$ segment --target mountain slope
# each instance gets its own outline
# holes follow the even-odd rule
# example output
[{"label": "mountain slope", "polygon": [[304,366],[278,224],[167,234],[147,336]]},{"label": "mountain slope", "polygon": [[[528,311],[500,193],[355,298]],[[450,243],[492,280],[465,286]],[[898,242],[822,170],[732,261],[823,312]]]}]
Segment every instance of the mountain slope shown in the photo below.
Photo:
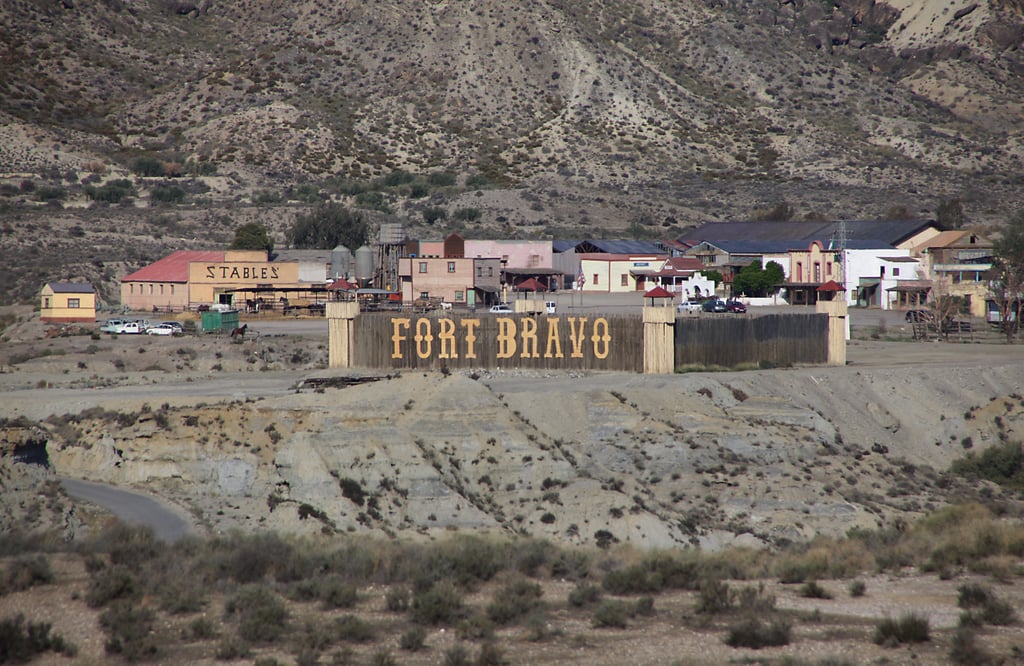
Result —
[{"label": "mountain slope", "polygon": [[[45,3],[11,1],[0,16],[3,55],[0,65],[1,162],[8,173],[62,175],[71,182],[98,161],[118,175],[138,156],[155,156],[173,163],[211,163],[226,181],[210,195],[215,200],[252,196],[253,190],[338,178],[363,181],[399,170],[480,175],[505,194],[463,199],[489,212],[482,224],[573,226],[624,229],[630,220],[670,227],[713,219],[748,217],[785,199],[803,216],[880,217],[898,208],[916,215],[932,213],[939,200],[961,198],[974,222],[1000,222],[1011,212],[1021,173],[1022,16],[1019,2],[957,0],[943,7],[921,0],[814,2],[654,0],[643,2],[494,1],[292,2],[257,0],[231,3],[103,0]],[[399,216],[417,214],[421,201],[392,205]]]}]

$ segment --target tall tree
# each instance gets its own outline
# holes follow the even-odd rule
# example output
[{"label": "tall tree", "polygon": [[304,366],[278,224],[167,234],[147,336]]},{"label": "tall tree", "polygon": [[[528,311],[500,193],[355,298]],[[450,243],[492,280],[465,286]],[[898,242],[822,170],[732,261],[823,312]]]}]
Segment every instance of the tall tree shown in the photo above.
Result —
[{"label": "tall tree", "polygon": [[999,307],[1003,329],[1009,342],[1014,340],[1018,333],[1020,325],[1024,287],[1024,211],[1021,211],[1004,227],[1000,236],[993,244],[993,279],[990,284],[992,295]]},{"label": "tall tree", "polygon": [[948,230],[959,229],[965,225],[966,218],[962,203],[959,199],[955,198],[950,200],[944,200],[940,202],[936,210],[936,221],[940,228]]},{"label": "tall tree", "polygon": [[269,255],[273,250],[274,244],[267,229],[264,225],[254,222],[243,224],[236,228],[235,232],[235,236],[229,248],[232,250],[266,250]]},{"label": "tall tree", "polygon": [[353,251],[365,244],[369,237],[369,224],[362,213],[355,212],[337,203],[325,203],[316,208],[308,214],[298,216],[288,234],[289,242],[293,247],[303,249],[332,249],[340,244]]}]

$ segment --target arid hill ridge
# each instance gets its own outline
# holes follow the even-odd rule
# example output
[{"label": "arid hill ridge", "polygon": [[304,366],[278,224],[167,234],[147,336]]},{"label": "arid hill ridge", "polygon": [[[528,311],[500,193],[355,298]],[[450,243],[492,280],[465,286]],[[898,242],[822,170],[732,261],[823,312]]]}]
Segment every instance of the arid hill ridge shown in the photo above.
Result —
[{"label": "arid hill ridge", "polygon": [[[938,200],[960,198],[975,221],[1004,220],[1021,167],[1021,7],[1015,2],[836,2],[540,2],[253,2],[81,1],[57,3],[12,1],[0,17],[0,105],[3,121],[0,162],[7,173],[87,172],[84,165],[102,162],[115,173],[140,156],[214,165],[222,180],[213,184],[213,201],[333,177],[367,180],[399,169],[415,172],[446,170],[513,190],[513,196],[483,195],[474,202],[489,213],[480,223],[493,225],[499,216],[509,225],[624,227],[632,219],[667,227],[743,215],[789,200],[798,214],[874,218],[897,206],[915,214],[934,210]],[[424,202],[412,200],[390,206],[398,215],[413,214]]]}]

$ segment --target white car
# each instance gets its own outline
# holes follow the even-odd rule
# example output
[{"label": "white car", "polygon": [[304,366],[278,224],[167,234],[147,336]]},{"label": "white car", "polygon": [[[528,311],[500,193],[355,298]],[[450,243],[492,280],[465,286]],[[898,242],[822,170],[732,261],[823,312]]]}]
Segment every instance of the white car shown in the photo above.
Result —
[{"label": "white car", "polygon": [[108,319],[99,327],[100,332],[113,333],[119,332],[119,330],[127,321],[123,319]]},{"label": "white car", "polygon": [[677,308],[677,312],[689,312],[691,313],[700,312],[702,308],[702,301],[690,299],[686,301],[680,302]]},{"label": "white car", "polygon": [[142,323],[132,321],[134,322],[127,322],[120,326],[116,332],[119,334],[143,334],[147,329]]},{"label": "white car", "polygon": [[180,329],[168,323],[162,323],[149,328],[145,331],[147,335],[152,335],[171,336],[182,331]]},{"label": "white car", "polygon": [[514,312],[511,306],[507,304],[495,304],[489,309],[489,313],[494,314],[513,314]]}]

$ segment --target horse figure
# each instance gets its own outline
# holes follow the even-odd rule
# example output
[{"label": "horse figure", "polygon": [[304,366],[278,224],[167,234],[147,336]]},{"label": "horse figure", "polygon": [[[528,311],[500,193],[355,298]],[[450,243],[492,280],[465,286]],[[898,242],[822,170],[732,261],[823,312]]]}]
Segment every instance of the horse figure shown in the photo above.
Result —
[{"label": "horse figure", "polygon": [[230,336],[233,340],[237,338],[241,339],[245,336],[247,329],[247,324],[243,324],[242,326],[235,328],[231,331]]}]

